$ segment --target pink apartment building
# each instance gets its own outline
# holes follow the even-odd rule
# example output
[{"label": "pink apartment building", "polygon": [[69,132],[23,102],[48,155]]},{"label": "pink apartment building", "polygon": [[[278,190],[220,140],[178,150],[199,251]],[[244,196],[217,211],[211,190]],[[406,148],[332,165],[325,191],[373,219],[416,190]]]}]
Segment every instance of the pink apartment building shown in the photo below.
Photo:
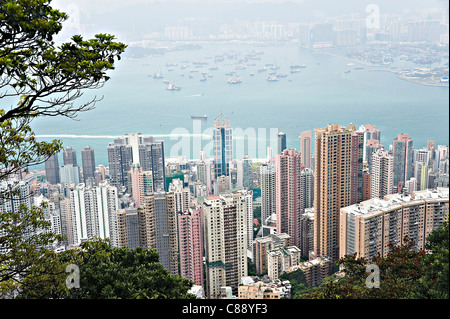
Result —
[{"label": "pink apartment building", "polygon": [[301,157],[299,152],[294,149],[287,149],[277,155],[276,162],[277,169],[276,180],[276,221],[277,233],[285,233],[291,236],[291,245],[299,247],[300,210],[301,202]]},{"label": "pink apartment building", "polygon": [[178,221],[180,264],[180,272],[181,276],[190,280],[194,281],[194,284],[203,286],[203,269],[202,254],[203,250],[202,221],[202,208],[189,208],[187,211],[178,213]]}]

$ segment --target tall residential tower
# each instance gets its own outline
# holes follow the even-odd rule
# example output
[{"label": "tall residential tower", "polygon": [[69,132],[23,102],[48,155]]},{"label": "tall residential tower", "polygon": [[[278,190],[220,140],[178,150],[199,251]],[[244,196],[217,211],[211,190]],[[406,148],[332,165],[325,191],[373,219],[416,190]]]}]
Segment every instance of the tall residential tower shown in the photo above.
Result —
[{"label": "tall residential tower", "polygon": [[362,168],[363,146],[363,132],[356,132],[355,127],[352,123],[346,127],[335,124],[331,124],[326,127],[315,129],[315,160],[314,171],[315,175],[314,186],[314,252],[317,257],[328,257],[334,260],[339,258],[339,212],[341,208],[356,203],[362,199]]}]

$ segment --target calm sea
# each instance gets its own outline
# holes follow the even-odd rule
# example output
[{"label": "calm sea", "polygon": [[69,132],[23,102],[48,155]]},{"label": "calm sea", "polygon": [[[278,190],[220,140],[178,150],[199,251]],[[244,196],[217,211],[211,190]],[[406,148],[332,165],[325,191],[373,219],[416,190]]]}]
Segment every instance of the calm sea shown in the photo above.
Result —
[{"label": "calm sea", "polygon": [[[257,142],[251,137],[246,139],[250,145],[258,144],[257,155],[265,155],[265,145],[277,146],[269,129],[286,132],[287,146],[298,149],[300,132],[336,123],[343,125],[353,123],[357,126],[364,124],[374,124],[381,132],[381,141],[387,149],[398,133],[408,133],[414,140],[414,146],[420,148],[426,145],[427,140],[435,140],[437,145],[449,143],[449,87],[434,87],[421,85],[397,78],[393,72],[373,71],[374,67],[351,62],[341,58],[291,45],[263,47],[245,44],[217,45],[208,44],[194,50],[173,51],[164,55],[137,59],[122,59],[111,74],[111,79],[102,89],[85,93],[86,98],[103,95],[95,110],[80,114],[77,121],[61,118],[37,119],[32,126],[43,141],[61,137],[65,146],[76,148],[80,164],[82,146],[89,145],[94,148],[97,164],[107,165],[107,146],[114,138],[130,133],[140,133],[153,136],[165,142],[165,156],[173,155],[180,144],[191,143],[189,153],[181,151],[177,155],[185,155],[189,158],[199,158],[193,145],[198,132],[202,137],[201,148],[210,149],[210,132],[215,117],[222,111],[236,132],[256,133]],[[156,73],[161,73],[165,79],[182,88],[178,91],[168,91],[163,80],[151,77]],[[266,80],[272,71],[288,75],[272,82]],[[399,70],[410,67],[406,61],[398,60],[393,65]],[[208,115],[207,120],[196,121],[196,128],[190,115]],[[307,65],[297,73],[290,73],[290,65]],[[239,158],[249,151],[247,147],[235,151],[235,157]],[[242,81],[238,84],[227,84],[228,77],[238,77]],[[239,61],[246,58],[251,65],[236,69]],[[224,61],[216,62],[215,56],[224,56]],[[266,72],[258,72],[266,66]],[[219,70],[210,70],[216,66]],[[236,142],[242,137],[236,136]],[[204,72],[206,80],[202,80]],[[205,63],[200,65],[193,62]]]}]

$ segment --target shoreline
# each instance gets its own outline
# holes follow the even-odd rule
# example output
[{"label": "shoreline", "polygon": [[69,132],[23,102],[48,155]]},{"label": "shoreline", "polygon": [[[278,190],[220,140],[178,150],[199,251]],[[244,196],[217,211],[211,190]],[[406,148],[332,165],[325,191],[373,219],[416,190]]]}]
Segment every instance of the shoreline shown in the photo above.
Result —
[{"label": "shoreline", "polygon": [[[449,87],[449,83],[432,83],[421,81],[418,79],[404,75],[399,71],[396,71],[388,69],[378,69],[374,68],[376,69],[369,69],[369,71],[379,71],[390,72],[396,74],[399,79],[408,81],[414,83],[427,86],[442,87]],[[371,67],[381,67],[384,65],[375,65],[370,63],[357,60],[349,58],[336,54],[329,52],[320,51],[316,51],[316,53],[321,53],[325,54],[345,60]]]}]

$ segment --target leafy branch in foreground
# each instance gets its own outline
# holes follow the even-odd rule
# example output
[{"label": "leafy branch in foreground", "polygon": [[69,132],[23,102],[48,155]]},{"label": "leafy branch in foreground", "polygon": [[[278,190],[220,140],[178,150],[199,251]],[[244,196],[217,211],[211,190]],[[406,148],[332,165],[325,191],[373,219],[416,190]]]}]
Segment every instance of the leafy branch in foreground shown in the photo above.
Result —
[{"label": "leafy branch in foreground", "polygon": [[76,106],[74,102],[82,96],[84,89],[98,89],[108,80],[107,71],[114,69],[114,60],[120,58],[126,47],[123,43],[115,42],[115,36],[106,34],[97,34],[93,39],[85,40],[79,35],[74,35],[71,42],[65,43],[56,48],[53,38],[62,28],[62,22],[67,19],[67,15],[50,7],[50,0],[11,0],[2,2],[0,9],[0,75],[0,98],[7,97],[20,97],[17,105],[0,115],[0,122],[10,119],[15,119],[23,117],[52,116],[65,116],[71,118],[75,118],[78,112],[92,109],[98,99],[94,99]]}]

